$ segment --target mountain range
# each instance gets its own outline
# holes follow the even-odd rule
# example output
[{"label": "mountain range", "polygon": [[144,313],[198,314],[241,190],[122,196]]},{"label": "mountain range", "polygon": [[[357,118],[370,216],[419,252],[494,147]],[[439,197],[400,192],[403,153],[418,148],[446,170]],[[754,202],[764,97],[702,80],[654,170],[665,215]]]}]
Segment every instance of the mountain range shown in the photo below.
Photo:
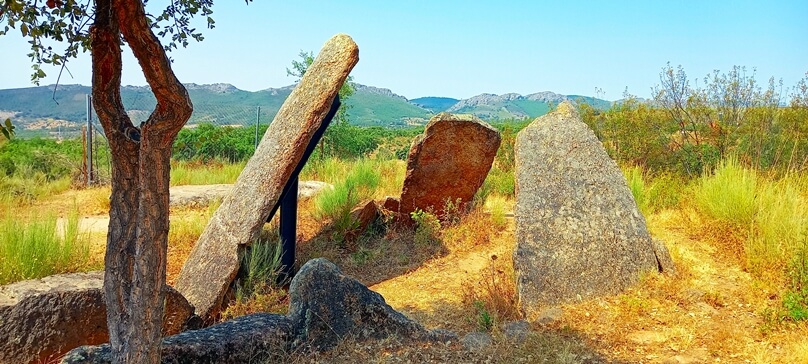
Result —
[{"label": "mountain range", "polygon": [[[425,124],[433,114],[444,111],[455,113],[473,114],[486,121],[533,118],[547,113],[553,105],[565,100],[588,103],[599,108],[608,108],[612,102],[591,97],[575,95],[562,95],[551,92],[542,92],[525,95],[510,93],[499,95],[485,93],[463,100],[445,97],[423,97],[409,100],[385,88],[355,84],[355,93],[347,99],[349,123],[362,126],[404,127]],[[0,90],[0,119],[10,118],[20,129],[31,132],[49,132],[75,129],[87,121],[87,96],[91,91],[89,86],[77,85],[59,85],[54,92],[54,85],[36,87]],[[252,92],[241,90],[227,83],[200,85],[191,83],[186,85],[194,105],[194,112],[187,125],[209,122],[221,125],[252,125],[270,122],[295,85]],[[122,101],[130,116],[136,124],[146,120],[156,102],[148,86],[123,86],[121,90]]]}]

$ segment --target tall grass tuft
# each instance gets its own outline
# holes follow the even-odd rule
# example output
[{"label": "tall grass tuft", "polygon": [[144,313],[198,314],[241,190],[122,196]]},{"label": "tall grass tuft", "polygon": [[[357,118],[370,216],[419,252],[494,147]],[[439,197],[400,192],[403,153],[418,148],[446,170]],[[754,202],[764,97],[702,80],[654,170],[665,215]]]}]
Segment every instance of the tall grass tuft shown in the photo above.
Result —
[{"label": "tall grass tuft", "polygon": [[676,207],[679,203],[685,184],[680,178],[668,173],[662,173],[655,175],[651,175],[638,166],[621,168],[627,181],[630,190],[641,212],[646,216],[661,210]]},{"label": "tall grass tuft", "polygon": [[713,219],[725,224],[729,224],[732,229],[748,229],[755,219],[757,208],[755,200],[758,182],[758,177],[755,171],[742,167],[735,159],[731,158],[720,162],[713,175],[706,175],[702,177],[695,193],[695,203],[700,210]]},{"label": "tall grass tuft", "polygon": [[627,180],[629,188],[640,211],[646,216],[648,216],[650,209],[650,204],[647,193],[642,168],[635,166],[624,170],[623,172]]},{"label": "tall grass tuft", "polygon": [[770,275],[774,272],[782,272],[797,253],[808,230],[808,214],[805,195],[801,191],[800,179],[796,177],[787,177],[777,180],[758,175],[755,171],[741,166],[733,158],[720,163],[713,175],[704,175],[696,186],[694,202],[698,210],[708,218],[712,228],[718,235],[722,231],[729,236],[734,236],[740,241],[742,246],[734,248],[741,251],[747,269],[758,277]]},{"label": "tall grass tuft", "polygon": [[288,295],[278,284],[278,276],[281,266],[281,255],[282,251],[280,241],[263,241],[259,240],[246,249],[241,259],[240,268],[236,282],[235,299],[222,314],[222,321],[250,313],[263,312],[285,313],[288,308]]},{"label": "tall grass tuft", "polygon": [[89,244],[88,239],[79,233],[79,213],[75,206],[68,216],[62,229],[63,235],[58,226],[58,220],[53,214],[43,218],[27,218],[16,215],[8,210],[0,222],[0,257],[0,285],[22,280],[39,278],[54,274],[79,271],[89,268],[85,266],[89,253]]},{"label": "tall grass tuft", "polygon": [[463,287],[463,300],[473,311],[472,315],[479,331],[491,331],[500,324],[520,318],[517,302],[515,276],[512,266],[501,261],[497,263],[498,255],[492,255],[487,267],[481,271],[477,281],[465,281]]},{"label": "tall grass tuft", "polygon": [[378,168],[373,161],[366,159],[361,159],[356,161],[343,179],[335,182],[334,189],[324,191],[318,195],[315,201],[315,208],[314,217],[320,219],[328,219],[332,221],[335,231],[339,234],[343,234],[354,228],[350,213],[353,208],[362,201],[373,198],[380,183],[381,178]]},{"label": "tall grass tuft", "polygon": [[228,184],[234,183],[247,163],[245,162],[239,162],[233,163],[214,160],[204,161],[172,161],[170,181],[171,186],[186,185]]}]

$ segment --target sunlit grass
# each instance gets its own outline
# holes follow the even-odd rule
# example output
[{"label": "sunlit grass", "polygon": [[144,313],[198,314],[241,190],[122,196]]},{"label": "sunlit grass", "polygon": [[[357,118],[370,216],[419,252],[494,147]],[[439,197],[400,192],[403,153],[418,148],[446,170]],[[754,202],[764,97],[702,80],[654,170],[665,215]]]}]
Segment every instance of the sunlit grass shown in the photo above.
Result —
[{"label": "sunlit grass", "polygon": [[711,230],[740,240],[741,246],[730,247],[730,250],[741,251],[747,268],[758,277],[778,276],[793,258],[808,231],[808,216],[804,187],[798,177],[787,177],[777,180],[759,175],[756,171],[741,166],[731,158],[721,163],[713,174],[703,176],[695,187],[693,194],[693,202],[698,211],[711,221]]},{"label": "sunlit grass", "polygon": [[191,161],[172,161],[170,182],[171,186],[186,185],[228,184],[234,183],[247,163],[245,162],[231,163],[212,160],[207,162]]},{"label": "sunlit grass", "polygon": [[[7,211],[5,215],[0,221],[0,285],[22,280],[39,278],[54,274],[87,270],[91,268],[87,266],[89,251],[88,238],[79,233],[79,218],[78,209],[74,206],[61,229],[55,215],[48,215],[44,217],[23,216]],[[11,206],[7,204],[3,207],[8,210]]]}]

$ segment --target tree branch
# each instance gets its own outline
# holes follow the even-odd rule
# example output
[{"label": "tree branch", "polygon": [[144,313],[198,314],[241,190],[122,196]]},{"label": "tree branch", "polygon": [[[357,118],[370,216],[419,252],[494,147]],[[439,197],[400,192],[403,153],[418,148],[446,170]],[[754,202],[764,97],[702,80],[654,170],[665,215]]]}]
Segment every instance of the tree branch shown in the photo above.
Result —
[{"label": "tree branch", "polygon": [[177,78],[171,68],[170,61],[163,47],[149,25],[147,19],[143,2],[139,0],[121,0],[116,3],[114,10],[120,23],[128,25],[121,29],[124,38],[128,43],[139,63],[157,101],[155,109],[147,122],[153,124],[150,129],[155,132],[165,133],[163,141],[169,145],[192,113],[192,104],[187,91]]}]

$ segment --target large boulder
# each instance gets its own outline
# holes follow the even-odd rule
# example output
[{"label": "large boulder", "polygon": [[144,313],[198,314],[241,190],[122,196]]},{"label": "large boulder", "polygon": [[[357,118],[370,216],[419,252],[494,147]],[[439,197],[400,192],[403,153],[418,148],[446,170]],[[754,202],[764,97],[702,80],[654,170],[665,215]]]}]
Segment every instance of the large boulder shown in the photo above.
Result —
[{"label": "large boulder", "polygon": [[[309,261],[300,270],[290,284],[290,310],[288,315],[256,314],[241,317],[203,329],[187,332],[164,339],[162,343],[162,363],[223,363],[278,362],[284,359],[284,354],[294,350],[319,351],[331,349],[342,339],[360,340],[394,338],[402,340],[442,342],[457,340],[457,336],[445,330],[427,331],[419,324],[391,308],[378,293],[373,292],[356,280],[341,273],[335,265],[321,258]],[[62,363],[111,363],[109,344],[97,346],[86,346],[75,349],[63,358]]]},{"label": "large boulder", "polygon": [[[51,362],[69,350],[82,345],[92,345],[109,341],[103,289],[103,272],[95,272],[54,275],[40,279],[24,281],[0,287],[0,363],[28,363]],[[188,319],[193,313],[193,307],[176,291],[167,286],[163,330],[165,336],[179,333]]]},{"label": "large boulder", "polygon": [[440,113],[430,120],[423,134],[416,137],[412,144],[408,158],[406,175],[400,201],[400,212],[404,221],[410,221],[410,213],[418,209],[425,210],[432,209],[438,216],[442,216],[448,199],[453,203],[460,198],[462,206],[469,203],[486,178],[501,142],[501,138],[498,131],[473,115],[464,115]]},{"label": "large boulder", "polygon": [[268,216],[281,197],[282,192],[296,167],[301,162],[305,150],[327,114],[339,90],[353,67],[358,61],[358,47],[348,35],[340,34],[331,38],[324,46],[305,74],[279,110],[254,154],[238,178],[230,195],[226,197],[205,228],[182,269],[175,286],[197,308],[197,314],[206,319],[216,315],[221,306],[224,295],[235,277],[239,267],[239,256],[245,246],[256,240]]},{"label": "large boulder", "polygon": [[[203,329],[189,331],[163,339],[161,357],[162,363],[206,363],[229,364],[277,362],[288,352],[294,335],[293,325],[285,315],[260,313],[240,317]],[[112,363],[109,344],[96,346],[82,346],[71,351],[62,358],[61,363],[88,364],[105,364]]]},{"label": "large boulder", "polygon": [[342,338],[351,338],[359,340],[393,337],[402,339],[431,340],[438,334],[426,330],[419,324],[391,308],[381,295],[368,289],[358,281],[345,275],[332,263],[321,257],[307,262],[292,280],[289,291],[290,301],[289,317],[295,323],[298,334],[298,345],[303,345],[316,351],[329,349],[336,345]]},{"label": "large boulder", "polygon": [[[573,105],[563,101],[556,110],[535,120],[517,135],[515,147],[516,177],[516,201],[515,214],[517,246],[514,255],[520,305],[525,314],[532,319],[539,314],[543,305],[553,305],[592,296],[616,293],[637,282],[642,273],[658,271],[659,265],[644,217],[639,211],[622,173],[590,129],[583,123]],[[667,256],[667,250],[658,252]]]}]

